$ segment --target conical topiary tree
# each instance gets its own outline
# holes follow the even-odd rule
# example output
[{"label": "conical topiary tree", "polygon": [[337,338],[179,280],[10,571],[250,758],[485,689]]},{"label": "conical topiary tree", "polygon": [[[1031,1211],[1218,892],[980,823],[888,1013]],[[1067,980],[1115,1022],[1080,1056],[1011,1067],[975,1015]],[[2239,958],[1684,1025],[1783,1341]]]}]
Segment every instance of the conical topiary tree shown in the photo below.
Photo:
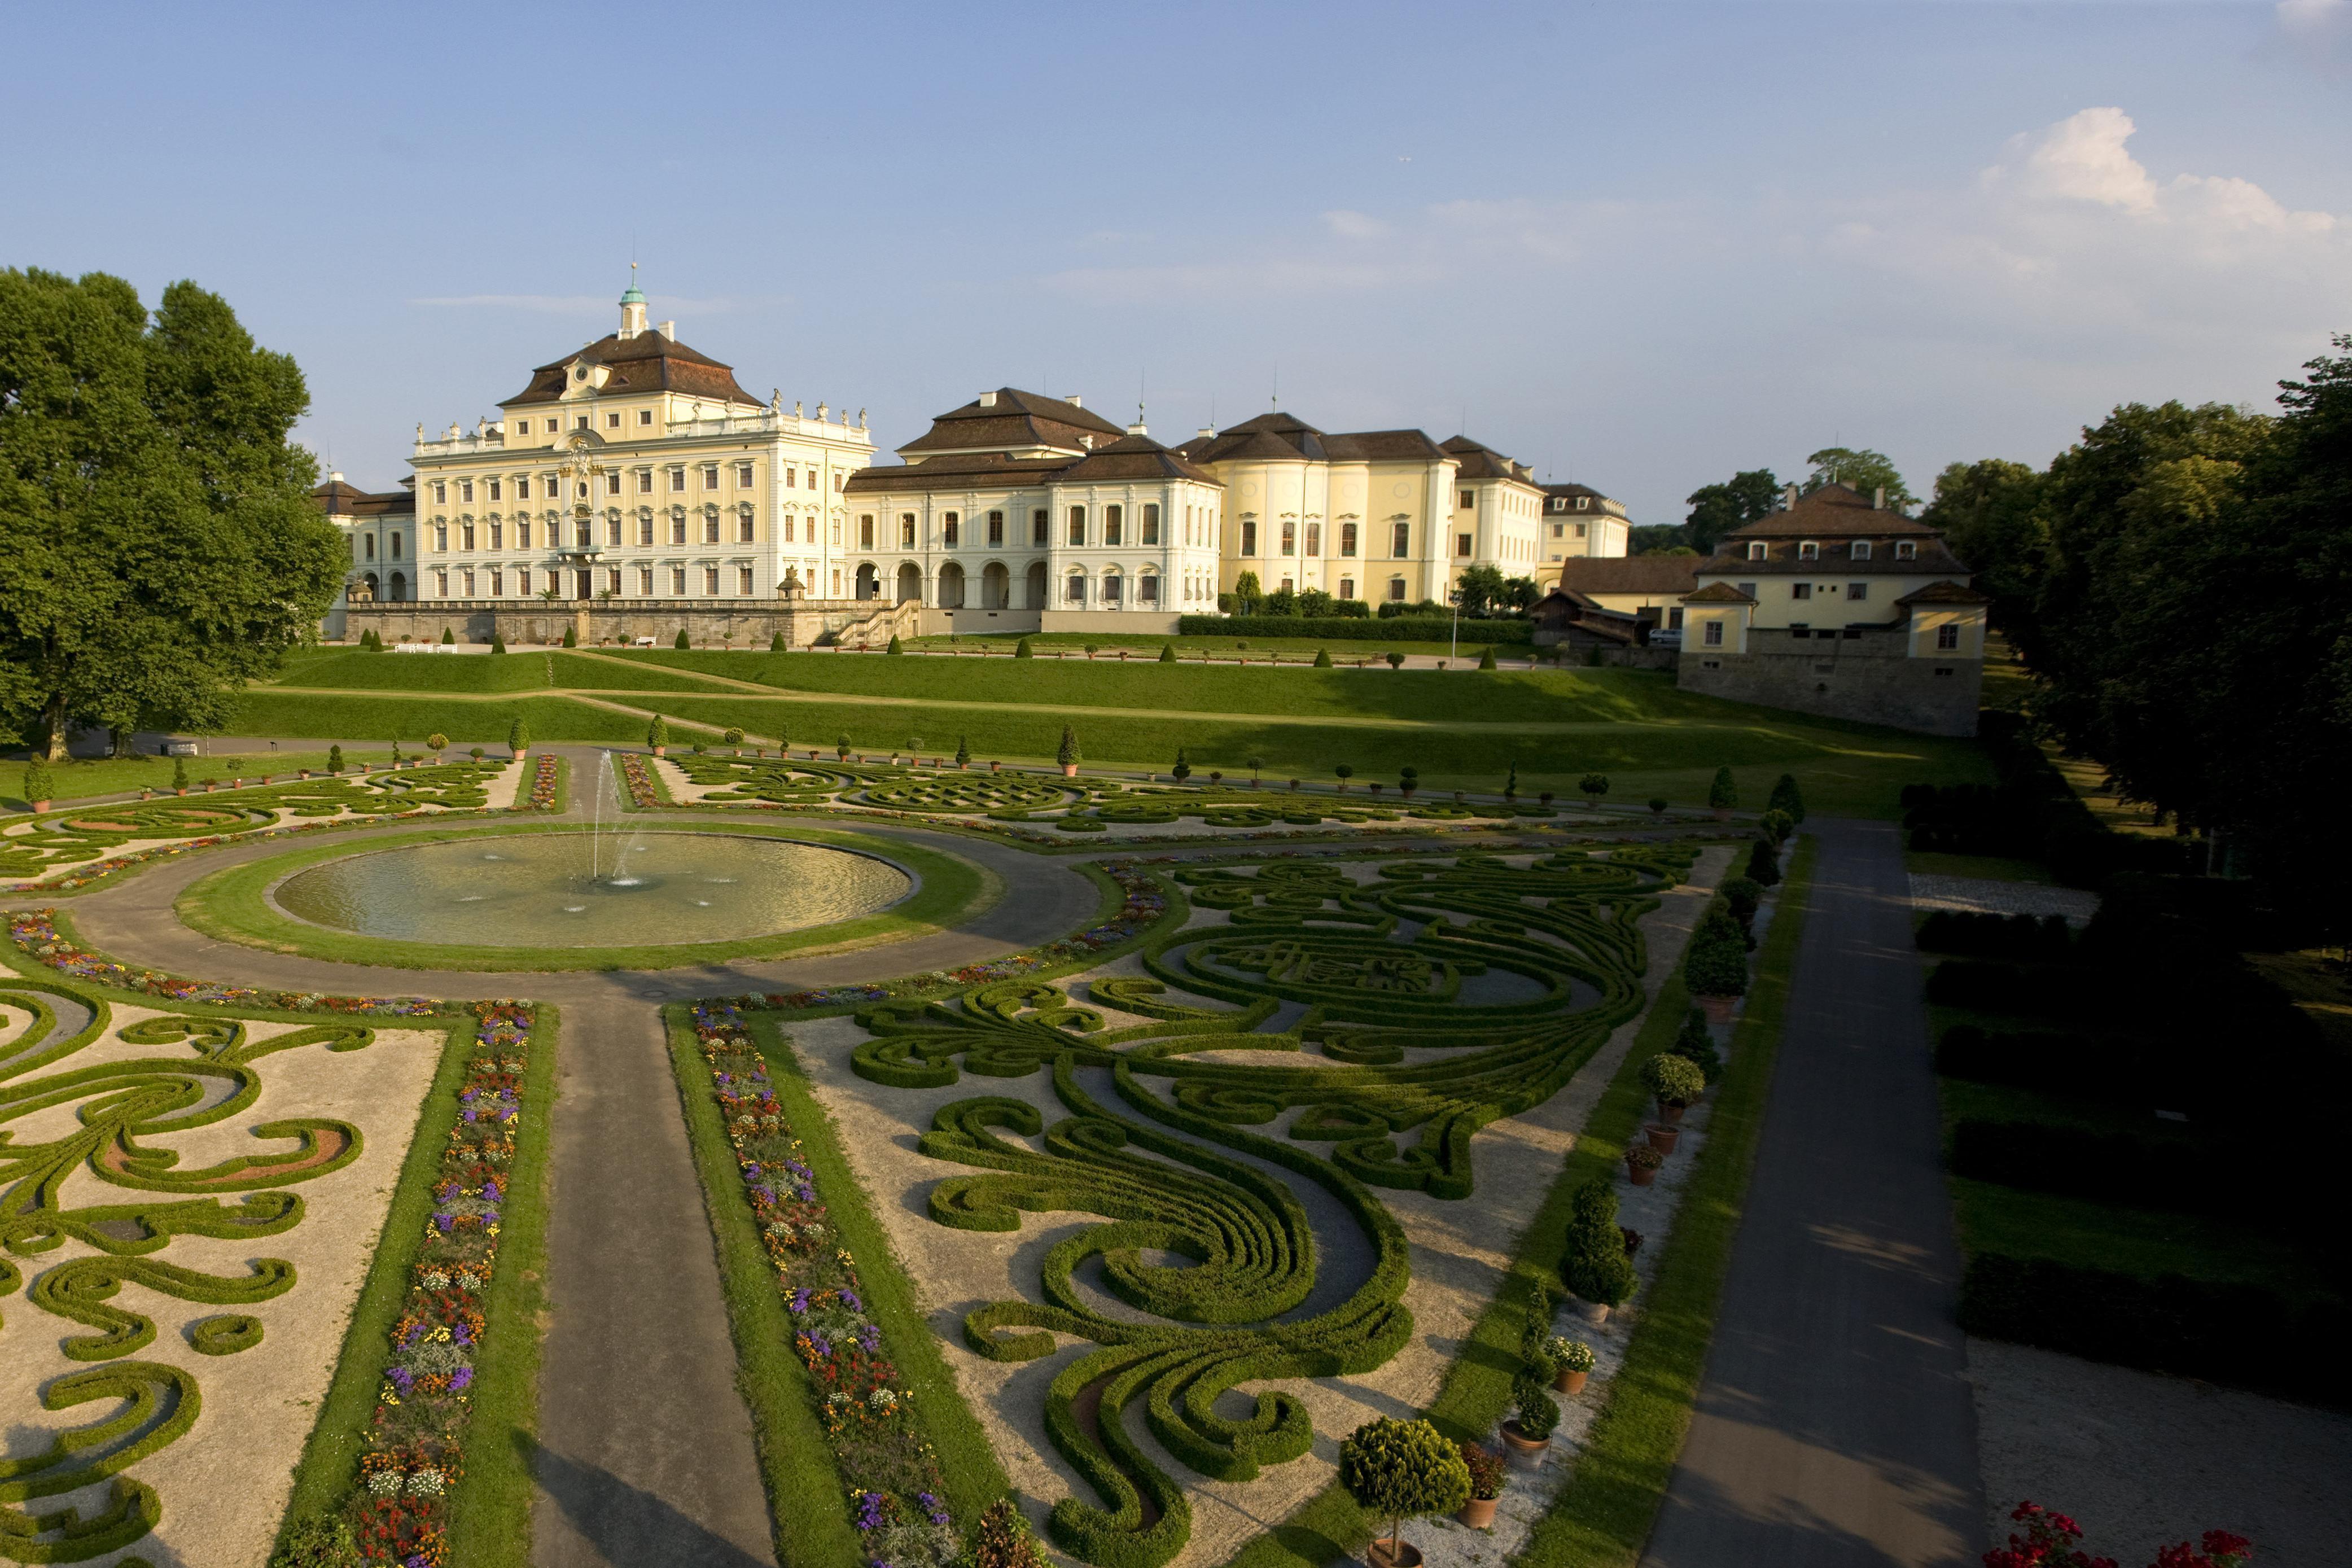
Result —
[{"label": "conical topiary tree", "polygon": [[1024,637],[1018,641],[1013,656],[1018,658],[1030,658],[1034,657],[1030,638]]},{"label": "conical topiary tree", "polygon": [[47,759],[37,752],[29,759],[24,774],[23,788],[26,800],[37,810],[44,809],[55,798],[55,786],[52,770]]},{"label": "conical topiary tree", "polygon": [[1694,931],[1683,962],[1686,988],[1696,996],[1735,997],[1745,994],[1748,982],[1747,940],[1737,921],[1727,909],[1712,906]]},{"label": "conical topiary tree", "polygon": [[508,740],[510,752],[519,756],[528,750],[530,743],[530,733],[526,721],[519,715],[510,723]]},{"label": "conical topiary tree", "polygon": [[1171,642],[1165,642],[1157,660],[1163,663],[1178,662],[1178,657]]},{"label": "conical topiary tree", "polygon": [[1706,1081],[1712,1082],[1721,1071],[1721,1058],[1706,1023],[1704,1010],[1694,1005],[1689,1009],[1669,1050],[1695,1063]]},{"label": "conical topiary tree", "polygon": [[1184,748],[1180,746],[1175,761],[1171,770],[1171,777],[1181,784],[1189,777],[1192,771],[1187,759]]},{"label": "conical topiary tree", "polygon": [[1313,661],[1313,668],[1333,668],[1333,663],[1327,649],[1319,648]]},{"label": "conical topiary tree", "polygon": [[782,632],[779,630],[772,635],[769,651],[772,653],[782,653],[787,651],[787,647]]},{"label": "conical topiary tree", "polygon": [[1806,813],[1799,785],[1792,773],[1783,773],[1774,785],[1768,801],[1768,809],[1786,812],[1793,823],[1801,823],[1805,818]]},{"label": "conical topiary tree", "polygon": [[1738,791],[1731,769],[1727,764],[1718,768],[1710,787],[1707,803],[1709,807],[1716,810],[1728,810],[1738,807]]},{"label": "conical topiary tree", "polygon": [[451,628],[445,625],[439,640],[444,645],[453,645],[457,642]]},{"label": "conical topiary tree", "polygon": [[1400,1556],[1402,1520],[1453,1513],[1467,1501],[1472,1485],[1468,1468],[1458,1450],[1427,1421],[1379,1417],[1357,1428],[1341,1445],[1339,1461],[1340,1482],[1368,1515],[1389,1521],[1390,1562]]},{"label": "conical topiary tree", "polygon": [[1596,1306],[1615,1307],[1629,1299],[1639,1284],[1616,1221],[1618,1202],[1609,1179],[1602,1176],[1580,1188],[1573,1198],[1561,1269],[1563,1281],[1577,1297]]},{"label": "conical topiary tree", "polygon": [[1476,668],[1481,670],[1493,670],[1497,668],[1492,646],[1488,644],[1482,651]]},{"label": "conical topiary tree", "polygon": [[677,632],[674,640],[674,648],[680,650],[689,649],[691,645],[687,629],[681,626]]},{"label": "conical topiary tree", "polygon": [[1080,760],[1081,754],[1077,739],[1072,727],[1066,724],[1056,753],[1057,762],[1067,772],[1073,771]]},{"label": "conical topiary tree", "polygon": [[1768,888],[1776,885],[1781,879],[1776,848],[1769,840],[1760,838],[1752,845],[1745,873],[1748,878]]},{"label": "conical topiary tree", "polygon": [[189,777],[184,756],[174,757],[172,787],[176,791],[184,793],[189,787]]},{"label": "conical topiary tree", "polygon": [[898,635],[893,634],[886,649],[886,653],[891,655],[903,655],[904,649],[901,639]]},{"label": "conical topiary tree", "polygon": [[669,741],[669,729],[664,717],[656,713],[649,722],[646,738],[647,747],[658,750],[666,747]]},{"label": "conical topiary tree", "polygon": [[566,626],[561,639],[561,646],[567,648],[576,647],[578,644],[577,628],[572,626]]},{"label": "conical topiary tree", "polygon": [[494,631],[490,652],[494,655],[504,655],[509,651],[503,640],[502,635]]},{"label": "conical topiary tree", "polygon": [[959,769],[967,767],[971,760],[971,755],[966,736],[960,734],[955,757],[955,761]]}]

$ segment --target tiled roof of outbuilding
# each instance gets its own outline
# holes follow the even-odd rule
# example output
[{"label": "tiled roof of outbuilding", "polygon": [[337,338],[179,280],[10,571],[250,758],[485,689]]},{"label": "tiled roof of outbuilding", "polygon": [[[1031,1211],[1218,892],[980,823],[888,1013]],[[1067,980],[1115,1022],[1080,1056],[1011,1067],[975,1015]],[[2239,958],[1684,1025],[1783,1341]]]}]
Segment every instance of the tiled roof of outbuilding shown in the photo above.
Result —
[{"label": "tiled roof of outbuilding", "polygon": [[1573,557],[1561,563],[1559,581],[1564,589],[1587,594],[1684,594],[1692,590],[1701,561],[1697,556],[1652,555],[1625,557]]},{"label": "tiled roof of outbuilding", "polygon": [[1793,507],[1775,511],[1731,531],[1726,539],[1853,536],[1922,537],[1936,535],[1936,530],[1895,510],[1873,507],[1873,498],[1842,483],[1829,483],[1800,497]]},{"label": "tiled roof of outbuilding", "polygon": [[1755,604],[1755,599],[1728,584],[1715,583],[1683,596],[1685,604]]},{"label": "tiled roof of outbuilding", "polygon": [[1969,586],[1946,581],[1937,580],[1898,598],[1895,602],[1898,605],[1979,605],[1990,603],[1988,596]]}]

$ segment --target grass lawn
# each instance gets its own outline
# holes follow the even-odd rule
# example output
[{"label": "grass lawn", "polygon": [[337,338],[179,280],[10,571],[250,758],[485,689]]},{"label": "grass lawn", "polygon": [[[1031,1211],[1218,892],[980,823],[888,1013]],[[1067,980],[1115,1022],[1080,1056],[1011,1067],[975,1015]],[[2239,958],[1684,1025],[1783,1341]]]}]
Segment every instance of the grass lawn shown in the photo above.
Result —
[{"label": "grass lawn", "polygon": [[[1182,658],[1207,653],[1219,658],[1276,656],[1284,663],[1310,663],[1318,651],[1328,651],[1334,659],[1377,658],[1388,652],[1440,658],[1459,657],[1474,664],[1486,646],[1494,646],[1498,661],[1516,664],[1539,654],[1549,665],[1552,650],[1524,644],[1487,645],[1465,641],[1457,650],[1448,640],[1402,639],[1383,635],[1379,628],[1387,623],[1367,619],[1361,636],[1349,638],[1207,636],[1159,637],[1109,634],[1028,634],[1034,650],[1064,649],[1080,653],[1089,645],[1109,654],[1126,648],[1130,654],[1156,659],[1162,646],[1172,643]],[[992,657],[1003,657],[1023,638],[1021,634],[919,637],[906,642],[905,647],[932,650],[983,648]]]},{"label": "grass lawn", "polygon": [[1977,879],[2044,885],[2054,884],[2054,879],[2046,867],[2037,860],[2021,858],[1905,850],[1905,868],[1910,874]]},{"label": "grass lawn", "polygon": [[[698,822],[681,831],[758,836],[853,849],[901,864],[919,875],[921,884],[909,897],[887,910],[833,924],[728,942],[602,948],[499,947],[404,942],[329,930],[293,920],[268,901],[265,890],[281,878],[310,865],[388,847],[383,844],[316,846],[215,871],[190,885],[177,899],[174,910],[189,927],[225,941],[331,960],[408,968],[519,971],[652,969],[870,942],[942,929],[1001,890],[996,879],[973,863],[925,847],[856,834],[774,824]],[[457,829],[403,837],[400,846],[551,832],[581,832],[577,826],[535,825]]]},{"label": "grass lawn", "polygon": [[[192,784],[214,777],[224,784],[237,775],[255,783],[263,773],[289,780],[302,768],[322,771],[329,765],[327,751],[244,751],[236,738],[205,741],[206,750],[219,754],[184,758],[142,756],[128,758],[79,759],[52,765],[57,801],[61,803],[150,788],[161,791],[171,787],[176,763],[184,763]],[[0,774],[7,788],[0,795],[0,811],[29,810],[29,803],[22,798],[22,763],[10,762]],[[389,760],[389,752],[352,751],[345,752],[345,766],[364,763],[376,766]]]}]

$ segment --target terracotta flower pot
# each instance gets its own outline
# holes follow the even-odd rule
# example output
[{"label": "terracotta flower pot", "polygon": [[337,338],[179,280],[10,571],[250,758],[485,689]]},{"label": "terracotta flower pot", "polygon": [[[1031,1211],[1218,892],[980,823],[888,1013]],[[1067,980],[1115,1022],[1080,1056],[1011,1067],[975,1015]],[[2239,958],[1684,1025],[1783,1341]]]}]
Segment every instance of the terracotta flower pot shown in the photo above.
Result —
[{"label": "terracotta flower pot", "polygon": [[512,751],[512,759],[519,763],[526,760],[529,754],[529,747],[517,748]]},{"label": "terracotta flower pot", "polygon": [[1711,814],[1717,821],[1727,821],[1730,819],[1732,814],[1730,808],[1711,808]]},{"label": "terracotta flower pot", "polygon": [[1067,778],[1076,778],[1078,771],[1076,764],[1073,763],[1061,764],[1063,777]]},{"label": "terracotta flower pot", "polygon": [[29,802],[32,811],[37,814],[45,814],[49,810],[52,801],[45,799]]},{"label": "terracotta flower pot", "polygon": [[1731,1023],[1736,999],[1728,996],[1701,995],[1698,1000],[1707,1022],[1712,1025],[1726,1025]]},{"label": "terracotta flower pot", "polygon": [[1366,1568],[1420,1568],[1423,1562],[1423,1553],[1411,1543],[1382,1537],[1374,1539],[1368,1546],[1365,1554]]},{"label": "terracotta flower pot", "polygon": [[1503,1423],[1500,1429],[1504,1440],[1513,1453],[1523,1456],[1539,1454],[1549,1447],[1549,1437],[1538,1439],[1528,1436],[1520,1430],[1516,1417]]},{"label": "terracotta flower pot", "polygon": [[1466,1501],[1456,1516],[1459,1522],[1472,1529],[1489,1529],[1494,1523],[1498,1499],[1479,1499],[1475,1497]]},{"label": "terracotta flower pot", "polygon": [[1654,1184],[1657,1174],[1657,1168],[1628,1163],[1629,1177],[1633,1184],[1639,1186],[1646,1186]]},{"label": "terracotta flower pot", "polygon": [[1554,1387],[1557,1392],[1572,1395],[1580,1394],[1584,1388],[1590,1376],[1590,1370],[1562,1370],[1556,1375]]},{"label": "terracotta flower pot", "polygon": [[666,756],[666,745],[653,745],[651,749],[652,754],[658,759]]},{"label": "terracotta flower pot", "polygon": [[1656,1103],[1660,1121],[1669,1125],[1678,1123],[1685,1113],[1687,1107],[1660,1100]]},{"label": "terracotta flower pot", "polygon": [[1651,1124],[1645,1128],[1645,1135],[1650,1146],[1663,1155],[1672,1155],[1678,1143],[1681,1129],[1674,1124],[1660,1122]]},{"label": "terracotta flower pot", "polygon": [[1608,1304],[1583,1300],[1580,1299],[1577,1303],[1580,1313],[1590,1323],[1598,1326],[1607,1323],[1612,1309]]},{"label": "terracotta flower pot", "polygon": [[1001,771],[1001,761],[992,760],[989,763],[989,770],[992,774]]}]

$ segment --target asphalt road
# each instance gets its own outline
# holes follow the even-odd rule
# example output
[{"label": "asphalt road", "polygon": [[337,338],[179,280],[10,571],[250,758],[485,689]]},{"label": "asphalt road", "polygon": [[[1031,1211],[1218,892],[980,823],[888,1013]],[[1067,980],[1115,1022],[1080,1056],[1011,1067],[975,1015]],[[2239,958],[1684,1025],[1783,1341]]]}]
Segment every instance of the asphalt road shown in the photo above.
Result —
[{"label": "asphalt road", "polygon": [[1758,1163],[1693,1424],[1643,1562],[1652,1568],[1930,1568],[1977,1563],[1984,1514],[1963,1337],[1954,1319],[1959,1264],[1938,1156],[1939,1127],[1898,831],[1892,824],[1811,824],[1821,847]]}]

